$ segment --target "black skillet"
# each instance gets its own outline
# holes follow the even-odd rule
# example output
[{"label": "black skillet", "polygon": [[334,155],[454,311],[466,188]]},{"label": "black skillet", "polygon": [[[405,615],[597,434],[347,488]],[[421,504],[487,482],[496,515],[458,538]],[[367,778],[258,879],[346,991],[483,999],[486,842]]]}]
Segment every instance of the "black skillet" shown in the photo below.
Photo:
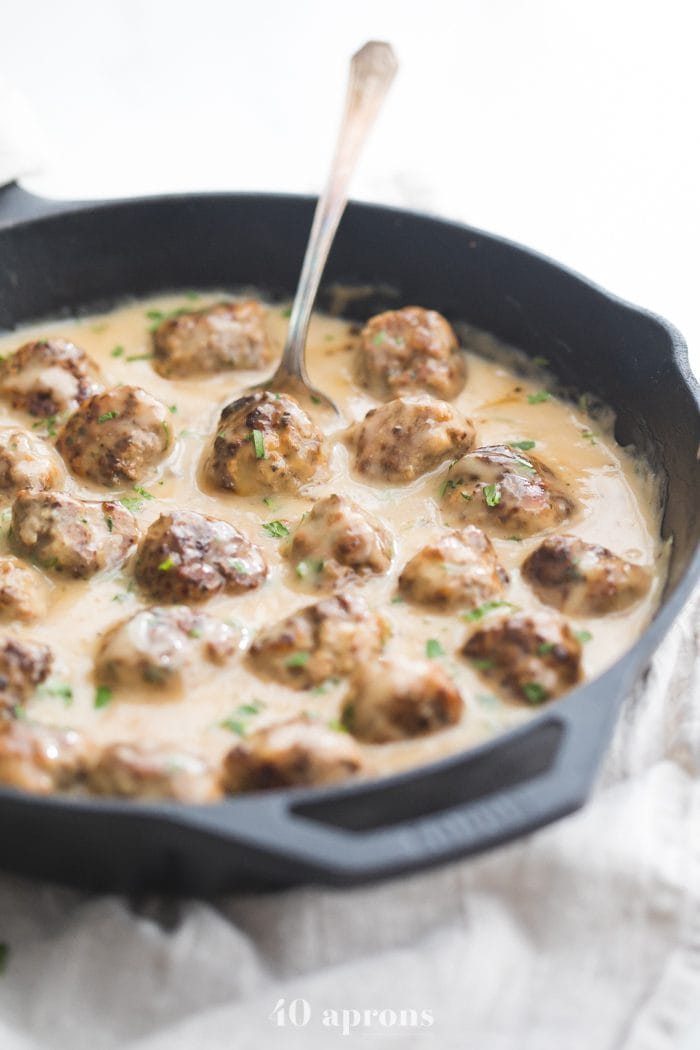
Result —
[{"label": "black skillet", "polygon": [[[636,446],[666,481],[664,536],[673,536],[670,578],[660,610],[639,641],[603,675],[550,706],[527,725],[469,751],[397,776],[330,789],[284,791],[233,799],[205,807],[27,795],[0,789],[0,864],[7,869],[88,887],[117,890],[153,888],[202,894],[240,886],[271,886],[307,881],[348,884],[414,870],[491,847],[532,830],[578,808],[587,797],[622,701],[700,577],[700,399],[680,334],[664,320],[624,302],[542,256],[478,230],[403,211],[351,203],[343,219],[325,275],[325,289],[338,282],[375,289],[353,302],[348,314],[360,318],[397,304],[420,303],[489,331],[535,356],[546,357],[563,388],[594,393],[617,412],[616,440]],[[256,195],[200,195],[79,204],[39,200],[13,185],[0,191],[0,331],[45,318],[89,312],[134,297],[180,289],[255,286],[274,295],[290,296],[294,291],[315,203],[307,198]]]}]

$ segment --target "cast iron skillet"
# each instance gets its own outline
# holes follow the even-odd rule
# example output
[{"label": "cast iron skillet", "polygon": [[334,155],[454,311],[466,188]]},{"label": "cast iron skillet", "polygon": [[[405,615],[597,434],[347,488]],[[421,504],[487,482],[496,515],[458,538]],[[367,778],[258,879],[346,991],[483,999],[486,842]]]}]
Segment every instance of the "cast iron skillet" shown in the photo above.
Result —
[{"label": "cast iron skillet", "polygon": [[[539,827],[581,806],[588,793],[621,703],[700,576],[700,399],[680,334],[665,321],[613,297],[581,277],[524,248],[473,229],[402,211],[351,203],[342,222],[325,277],[326,289],[334,282],[371,286],[376,290],[351,306],[357,318],[399,304],[420,303],[485,329],[534,355],[546,356],[564,388],[593,392],[617,411],[617,440],[635,444],[667,481],[663,535],[674,537],[669,585],[657,617],[635,646],[603,675],[550,706],[529,724],[465,753],[375,782],[325,789],[284,791],[232,799],[207,807],[54,797],[38,798],[10,790],[0,790],[0,863],[7,869],[87,887],[116,890],[162,889],[202,894],[240,886],[272,886],[310,880],[344,885],[405,872],[485,849]],[[201,195],[81,204],[44,202],[11,185],[0,192],[0,331],[42,318],[106,307],[123,298],[176,289],[251,286],[290,296],[295,286],[314,206],[312,199],[261,195]]]}]

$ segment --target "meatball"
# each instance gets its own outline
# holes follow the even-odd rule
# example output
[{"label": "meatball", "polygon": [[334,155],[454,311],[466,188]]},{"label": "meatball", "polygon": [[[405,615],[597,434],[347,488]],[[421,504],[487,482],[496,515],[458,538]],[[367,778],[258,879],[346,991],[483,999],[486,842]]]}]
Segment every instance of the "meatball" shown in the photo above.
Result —
[{"label": "meatball", "polygon": [[627,608],[641,598],[649,588],[650,576],[640,567],[615,555],[607,548],[586,542],[572,535],[559,535],[547,538],[527,558],[522,566],[522,573],[541,601],[571,615],[602,615]]},{"label": "meatball", "polygon": [[42,582],[34,571],[12,556],[1,556],[0,561],[0,621],[5,622],[16,620],[31,621],[38,619],[46,611],[46,595]]},{"label": "meatball", "polygon": [[29,342],[10,355],[0,366],[0,395],[11,403],[14,408],[18,408],[38,417],[48,417],[74,410],[78,405],[101,389],[100,374],[96,365],[84,351],[70,342],[60,339],[45,339]]},{"label": "meatball", "polygon": [[130,618],[112,627],[101,640],[96,658],[95,673],[98,683],[110,686],[141,686],[145,684],[163,688],[170,687],[181,689],[185,684],[187,676],[201,674],[202,664],[222,665],[236,653],[241,638],[238,631],[217,619],[194,611],[185,606],[174,606],[166,608],[155,607],[137,612]]},{"label": "meatball", "polygon": [[305,484],[326,475],[326,457],[322,434],[296,400],[288,395],[266,391],[246,395],[226,406],[221,414],[217,434],[204,470],[212,483],[219,488],[231,490],[240,495],[252,495],[262,491],[297,492]]},{"label": "meatball", "polygon": [[88,787],[97,794],[156,800],[167,799],[188,803],[205,803],[218,800],[222,793],[216,775],[207,762],[197,755],[181,750],[155,746],[143,746],[121,743],[105,747],[94,764],[87,771]]},{"label": "meatball", "polygon": [[12,497],[20,489],[43,490],[62,487],[65,478],[65,474],[62,463],[52,447],[39,438],[19,428],[3,427],[0,431],[0,493]]},{"label": "meatball", "polygon": [[250,657],[257,673],[297,689],[306,689],[320,684],[331,677],[348,675],[362,661],[380,652],[388,631],[383,620],[368,608],[363,599],[356,595],[348,593],[334,596],[304,608],[259,633],[251,646]]},{"label": "meatball", "polygon": [[265,311],[259,301],[249,299],[241,301],[221,303],[199,310],[181,313],[165,320],[156,328],[153,337],[154,357],[153,366],[160,375],[166,377],[185,377],[236,369],[258,369],[268,364],[271,358],[271,348],[264,324]]},{"label": "meatball", "polygon": [[309,578],[317,585],[334,586],[360,576],[385,573],[391,565],[393,546],[389,532],[380,522],[352,500],[344,496],[331,495],[316,502],[310,512],[303,517],[293,536],[288,550],[300,578]]},{"label": "meatball", "polygon": [[440,606],[445,608],[464,605],[472,608],[501,597],[509,580],[508,575],[499,563],[490,539],[476,526],[467,526],[461,530],[451,532],[420,550],[405,566],[399,578],[399,589],[405,597],[415,602]]},{"label": "meatball", "polygon": [[50,728],[22,720],[5,718],[0,721],[0,784],[6,785],[39,794],[48,794],[56,789],[70,787],[83,772],[83,747],[81,739],[75,731]]},{"label": "meatball", "polygon": [[66,572],[73,577],[86,578],[102,570],[115,568],[123,562],[138,538],[138,529],[133,515],[118,503],[107,501],[82,501],[60,492],[35,493],[24,491],[19,493],[12,509],[12,537],[20,551],[29,555],[42,567]]},{"label": "meatball", "polygon": [[182,602],[201,601],[223,591],[234,595],[258,588],[267,576],[267,565],[260,550],[229,523],[191,511],[177,511],[161,515],[150,527],[140,546],[135,567],[135,578],[152,596],[161,601]]},{"label": "meatball", "polygon": [[378,397],[395,397],[400,394],[425,392],[442,399],[452,399],[463,389],[466,379],[466,359],[460,351],[454,331],[445,318],[436,311],[413,306],[394,311],[388,311],[371,318],[362,332],[358,358],[358,371],[360,382]]},{"label": "meatball", "polygon": [[436,731],[459,721],[463,712],[463,703],[459,692],[443,669],[434,662],[386,657],[358,665],[343,706],[342,722],[355,737],[368,743],[384,743],[423,735]]},{"label": "meatball", "polygon": [[231,749],[224,761],[224,786],[228,792],[329,784],[341,781],[359,772],[363,766],[361,754],[354,740],[345,733],[333,730],[305,716],[254,731],[245,741]]},{"label": "meatball", "polygon": [[534,705],[559,696],[577,683],[581,677],[581,646],[567,622],[553,614],[519,612],[512,615],[495,618],[478,629],[466,642],[463,651],[485,678],[509,693],[514,698]]},{"label": "meatball", "polygon": [[572,514],[574,503],[564,492],[551,470],[539,459],[504,445],[481,447],[468,453],[451,466],[448,477],[442,488],[442,507],[446,518],[456,523],[472,523],[501,535],[521,537],[556,525]]},{"label": "meatball", "polygon": [[142,480],[164,457],[171,445],[172,437],[167,406],[139,387],[123,385],[89,398],[67,421],[58,436],[57,446],[73,473],[82,478],[106,486],[131,484]]},{"label": "meatball", "polygon": [[53,660],[52,653],[48,646],[36,642],[17,638],[3,631],[0,635],[0,710],[9,709],[22,704],[31,697],[35,690],[48,676]]},{"label": "meatball", "polygon": [[350,434],[350,442],[355,448],[355,464],[358,471],[373,480],[394,483],[407,483],[432,470],[448,458],[455,459],[473,446],[475,432],[472,423],[458,414],[449,404],[438,400],[398,398],[368,412],[363,421],[355,426]]}]

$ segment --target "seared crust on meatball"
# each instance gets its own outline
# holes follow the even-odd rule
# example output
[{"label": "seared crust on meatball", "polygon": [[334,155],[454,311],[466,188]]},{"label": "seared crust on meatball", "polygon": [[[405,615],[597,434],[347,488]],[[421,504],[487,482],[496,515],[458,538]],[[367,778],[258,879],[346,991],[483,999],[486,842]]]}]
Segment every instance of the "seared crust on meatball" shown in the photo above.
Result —
[{"label": "seared crust on meatball", "polygon": [[472,608],[502,596],[509,581],[508,575],[499,562],[490,540],[479,528],[471,525],[447,534],[422,548],[405,566],[399,578],[399,589],[406,598],[415,602],[440,606],[446,608],[460,605]]},{"label": "seared crust on meatball", "polygon": [[63,465],[52,447],[39,438],[20,428],[3,426],[0,430],[0,495],[14,496],[20,489],[43,490],[62,487],[65,477]]},{"label": "seared crust on meatball", "polygon": [[2,718],[0,722],[0,784],[39,794],[48,794],[57,789],[69,787],[81,776],[83,767],[83,746],[80,736],[74,731],[50,728],[18,719]]},{"label": "seared crust on meatball", "polygon": [[118,503],[110,501],[82,501],[60,492],[45,492],[35,493],[24,491],[18,494],[12,509],[12,537],[17,547],[44,568],[62,571],[79,578],[86,578],[102,570],[115,568],[123,562],[138,538],[138,529],[133,515]]},{"label": "seared crust on meatball", "polygon": [[407,483],[432,470],[448,458],[455,459],[472,447],[475,433],[472,423],[461,416],[446,402],[429,399],[409,399],[398,398],[368,412],[364,420],[353,428],[348,438],[355,450],[355,463],[357,471],[372,480],[394,483]]},{"label": "seared crust on meatball", "polygon": [[111,628],[101,640],[95,662],[95,675],[98,683],[110,686],[141,686],[145,684],[159,688],[183,688],[188,674],[201,673],[202,664],[222,665],[237,652],[241,633],[217,619],[192,610],[185,606],[166,607],[154,607],[140,611]]},{"label": "seared crust on meatball", "polygon": [[625,609],[640,599],[650,587],[650,577],[644,569],[612,553],[608,548],[586,542],[572,535],[560,535],[547,538],[527,557],[522,566],[522,573],[541,601],[571,615],[601,615]]},{"label": "seared crust on meatball", "polygon": [[250,658],[257,673],[297,689],[306,689],[320,684],[329,678],[349,674],[359,662],[379,653],[386,638],[387,626],[380,616],[370,611],[363,599],[354,594],[344,593],[305,607],[258,634],[250,648]]},{"label": "seared crust on meatball", "polygon": [[522,537],[558,524],[573,513],[574,504],[558,482],[553,472],[538,458],[505,445],[481,447],[468,453],[451,466],[447,479],[442,488],[441,506],[446,518],[455,523],[471,523],[501,535]]},{"label": "seared crust on meatball", "polygon": [[322,434],[296,400],[287,394],[265,391],[246,395],[227,405],[221,413],[217,433],[205,465],[205,472],[213,485],[244,496],[263,492],[296,492],[304,485],[326,475],[326,457]]},{"label": "seared crust on meatball", "polygon": [[161,515],[150,527],[141,543],[134,570],[136,579],[152,596],[161,601],[187,602],[204,600],[219,592],[239,594],[259,587],[267,575],[267,565],[261,551],[233,526],[227,522],[190,511],[177,511]]},{"label": "seared crust on meatball", "polygon": [[48,646],[24,639],[17,638],[3,631],[0,635],[0,709],[10,709],[30,698],[36,689],[47,677],[53,661],[52,653]]},{"label": "seared crust on meatball", "polygon": [[334,586],[361,576],[386,573],[391,563],[393,546],[390,534],[381,522],[348,497],[334,494],[317,501],[310,512],[303,517],[292,538],[289,548],[289,555],[300,578],[309,580],[317,586]]},{"label": "seared crust on meatball", "polygon": [[7,358],[0,366],[0,395],[11,403],[13,407],[23,410],[34,416],[47,417],[74,410],[78,405],[101,389],[100,374],[97,366],[82,349],[67,341],[60,339],[34,340],[25,344]]},{"label": "seared crust on meatball", "polygon": [[163,377],[185,377],[236,369],[258,369],[268,364],[271,358],[271,348],[264,324],[265,312],[260,302],[251,299],[221,303],[199,310],[181,313],[165,320],[157,327],[153,335],[154,356],[153,367]]},{"label": "seared crust on meatball", "polygon": [[28,622],[38,619],[46,611],[46,595],[43,583],[36,572],[12,556],[1,556],[0,561],[0,622],[10,622],[16,620]]},{"label": "seared crust on meatball", "polygon": [[444,728],[459,721],[463,712],[463,704],[460,693],[444,670],[433,661],[409,660],[402,658],[384,657],[358,666],[351,680],[350,689],[345,699],[341,718],[343,723],[356,738],[368,743],[384,743],[424,735]]},{"label": "seared crust on meatball", "polygon": [[518,700],[535,705],[560,695],[575,685],[581,679],[581,646],[568,624],[555,614],[519,612],[509,616],[494,618],[476,631],[465,644],[463,651],[485,678]]},{"label": "seared crust on meatball", "polygon": [[362,333],[358,356],[358,372],[360,382],[378,397],[394,397],[398,395],[425,392],[442,399],[451,400],[463,389],[466,379],[466,359],[460,351],[454,331],[445,318],[436,311],[412,306],[395,311],[388,311],[370,318]]},{"label": "seared crust on meatball", "polygon": [[96,761],[87,771],[88,787],[97,794],[154,800],[167,799],[188,803],[205,803],[218,800],[222,793],[217,776],[205,760],[189,752],[156,746],[151,747],[120,743],[104,748]]},{"label": "seared crust on meatball", "polygon": [[79,477],[106,486],[116,486],[141,481],[163,458],[171,446],[172,440],[168,409],[163,403],[139,387],[122,385],[91,397],[68,420],[57,438],[57,447],[72,471]]},{"label": "seared crust on meatball", "polygon": [[348,734],[335,731],[304,716],[255,731],[240,744],[231,749],[224,761],[224,787],[229,792],[235,792],[328,784],[339,782],[359,772],[363,766],[361,754],[355,742]]}]

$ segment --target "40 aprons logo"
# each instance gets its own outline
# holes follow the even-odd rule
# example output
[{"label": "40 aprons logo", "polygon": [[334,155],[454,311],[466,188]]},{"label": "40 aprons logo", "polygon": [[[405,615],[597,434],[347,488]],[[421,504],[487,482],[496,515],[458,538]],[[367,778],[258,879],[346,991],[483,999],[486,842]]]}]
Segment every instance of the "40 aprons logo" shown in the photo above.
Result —
[{"label": "40 aprons logo", "polygon": [[309,1001],[302,998],[296,998],[288,1001],[284,998],[279,998],[268,1018],[279,1028],[288,1027],[303,1028],[315,1023],[329,1029],[334,1029],[346,1036],[357,1030],[378,1029],[406,1029],[429,1028],[434,1024],[434,1018],[431,1010],[410,1008],[338,1008],[326,1007],[315,1014]]}]

